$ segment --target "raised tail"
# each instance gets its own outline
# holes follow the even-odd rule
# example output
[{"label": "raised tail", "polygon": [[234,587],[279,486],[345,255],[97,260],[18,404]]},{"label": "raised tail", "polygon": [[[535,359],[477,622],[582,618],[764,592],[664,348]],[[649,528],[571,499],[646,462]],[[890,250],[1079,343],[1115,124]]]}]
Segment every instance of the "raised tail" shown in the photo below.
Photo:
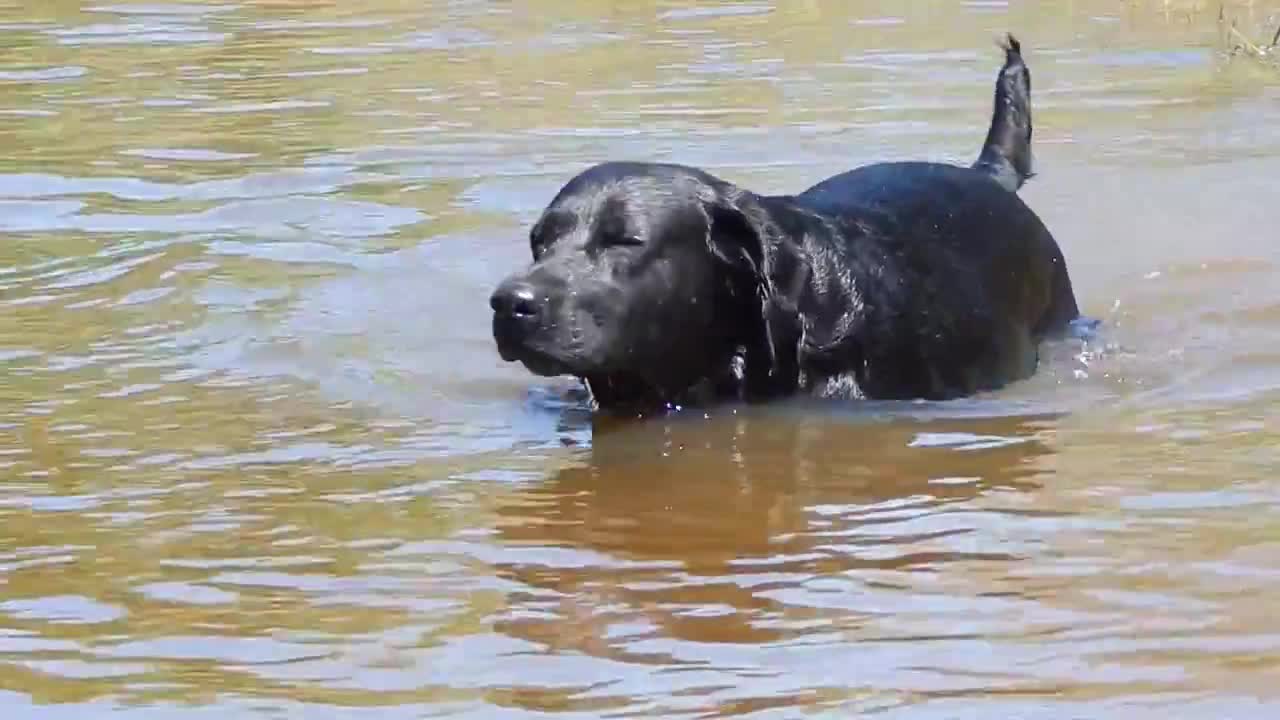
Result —
[{"label": "raised tail", "polygon": [[999,183],[1011,192],[1015,192],[1033,175],[1031,142],[1032,136],[1032,122],[1030,101],[1031,85],[1030,72],[1022,59],[1020,44],[1011,33],[1001,45],[1006,52],[1006,60],[997,78],[991,126],[980,155],[972,167],[989,174]]}]

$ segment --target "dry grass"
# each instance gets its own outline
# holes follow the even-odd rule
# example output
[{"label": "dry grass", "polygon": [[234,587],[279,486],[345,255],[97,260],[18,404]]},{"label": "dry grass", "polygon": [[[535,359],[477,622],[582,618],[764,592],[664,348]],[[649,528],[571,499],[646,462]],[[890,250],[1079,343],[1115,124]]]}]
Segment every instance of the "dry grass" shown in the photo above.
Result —
[{"label": "dry grass", "polygon": [[1123,0],[1133,7],[1185,17],[1188,21],[1213,19],[1219,26],[1227,50],[1234,56],[1243,56],[1280,69],[1280,4],[1272,0]]},{"label": "dry grass", "polygon": [[1230,17],[1224,7],[1219,14],[1218,22],[1225,29],[1227,42],[1233,55],[1243,55],[1276,68],[1280,70],[1280,22],[1275,23],[1277,26],[1269,41],[1263,40],[1255,40],[1249,32],[1240,29],[1238,21]]},{"label": "dry grass", "polygon": [[1192,23],[1216,22],[1221,32],[1225,49],[1233,55],[1245,56],[1280,68],[1280,3],[1275,0],[1119,0],[1133,10],[1163,15],[1167,18]]},{"label": "dry grass", "polygon": [[1261,45],[1254,42],[1233,23],[1229,27],[1229,32],[1235,44],[1231,50],[1235,53],[1243,53],[1261,60],[1267,60],[1273,63],[1280,59],[1280,51],[1277,47],[1277,43],[1280,43],[1280,28],[1276,32],[1269,44]]},{"label": "dry grass", "polygon": [[1221,12],[1263,14],[1276,11],[1278,7],[1274,0],[1265,1],[1261,0],[1121,0],[1130,6],[1156,10],[1200,14],[1204,13],[1217,14]]}]

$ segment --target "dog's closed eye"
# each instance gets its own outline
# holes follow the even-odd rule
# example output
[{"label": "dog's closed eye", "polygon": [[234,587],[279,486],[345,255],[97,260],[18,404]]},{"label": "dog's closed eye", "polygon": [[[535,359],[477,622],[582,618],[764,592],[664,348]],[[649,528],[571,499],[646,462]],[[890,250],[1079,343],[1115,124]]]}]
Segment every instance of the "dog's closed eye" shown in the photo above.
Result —
[{"label": "dog's closed eye", "polygon": [[600,247],[635,247],[644,245],[644,240],[635,235],[625,234],[620,234],[616,235],[611,235],[600,238],[599,243]]},{"label": "dog's closed eye", "polygon": [[593,237],[593,245],[599,248],[632,247],[644,245],[643,241],[633,224],[628,221],[629,215],[626,205],[619,198],[610,198],[605,201],[595,222]]}]

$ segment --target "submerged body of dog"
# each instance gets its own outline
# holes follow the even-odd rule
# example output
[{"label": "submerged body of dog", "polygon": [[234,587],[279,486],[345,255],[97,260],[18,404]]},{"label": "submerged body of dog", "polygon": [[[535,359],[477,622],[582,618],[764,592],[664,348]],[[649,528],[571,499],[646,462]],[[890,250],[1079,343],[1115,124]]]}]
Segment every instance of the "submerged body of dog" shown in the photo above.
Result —
[{"label": "submerged body of dog", "polygon": [[583,378],[601,408],[634,410],[731,398],[751,401],[805,392],[828,397],[946,399],[997,387],[1035,372],[1040,340],[1064,330],[1079,314],[1063,257],[1053,237],[1015,192],[1031,174],[1030,77],[1012,36],[997,84],[992,125],[981,155],[971,168],[924,162],[880,163],[835,176],[795,196],[758,196],[692,167],[648,163],[606,163],[586,170],[563,187],[530,232],[533,266],[505,280],[492,296],[494,335],[501,355],[543,375],[569,374]]}]

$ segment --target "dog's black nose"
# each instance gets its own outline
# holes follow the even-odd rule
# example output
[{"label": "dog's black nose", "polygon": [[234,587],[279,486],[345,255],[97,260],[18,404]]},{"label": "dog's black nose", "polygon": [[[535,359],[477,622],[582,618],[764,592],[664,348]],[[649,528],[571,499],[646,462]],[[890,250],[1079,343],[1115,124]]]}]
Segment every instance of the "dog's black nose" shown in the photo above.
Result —
[{"label": "dog's black nose", "polygon": [[490,298],[490,305],[496,315],[524,319],[531,319],[537,317],[540,309],[540,304],[533,286],[525,282],[513,281],[503,282]]}]

